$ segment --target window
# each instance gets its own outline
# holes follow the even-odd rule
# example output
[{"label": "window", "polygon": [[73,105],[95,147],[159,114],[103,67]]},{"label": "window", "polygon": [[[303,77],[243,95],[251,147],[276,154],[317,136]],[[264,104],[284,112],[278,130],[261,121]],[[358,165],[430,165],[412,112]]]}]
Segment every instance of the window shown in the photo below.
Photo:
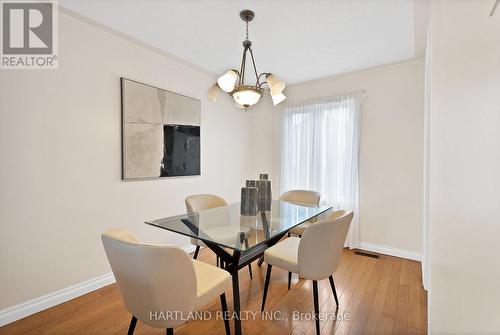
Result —
[{"label": "window", "polygon": [[[358,210],[358,160],[361,112],[360,107],[364,94],[357,93],[333,98],[324,98],[292,106],[286,107],[282,114],[281,145],[281,192],[296,189],[306,189],[320,192],[322,202],[332,203],[338,208]],[[359,236],[357,225],[353,221],[351,231],[355,230],[354,235]],[[358,241],[357,236],[353,241]]]}]

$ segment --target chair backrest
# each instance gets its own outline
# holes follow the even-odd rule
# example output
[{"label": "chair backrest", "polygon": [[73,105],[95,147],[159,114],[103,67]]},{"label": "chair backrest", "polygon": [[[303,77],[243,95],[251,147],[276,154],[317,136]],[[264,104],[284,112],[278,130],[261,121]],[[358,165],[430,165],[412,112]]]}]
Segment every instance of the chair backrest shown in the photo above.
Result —
[{"label": "chair backrest", "polygon": [[305,231],[300,240],[298,254],[298,263],[299,273],[303,278],[311,280],[320,280],[328,277],[333,273],[337,266],[341,256],[344,244],[353,215],[353,211],[338,211],[333,213],[328,217],[309,226]]},{"label": "chair backrest", "polygon": [[321,195],[318,192],[306,190],[292,190],[285,192],[280,196],[280,200],[287,201],[295,203],[307,204],[311,204],[318,205],[320,200]]},{"label": "chair backrest", "polygon": [[197,195],[193,195],[186,197],[185,202],[186,208],[188,213],[198,212],[198,211],[224,206],[228,203],[222,198],[218,196],[210,194],[199,194]]},{"label": "chair backrest", "polygon": [[[193,263],[189,256],[180,248],[172,246],[151,245],[138,243],[134,236],[125,230],[113,229],[102,234],[102,240],[107,256],[126,307],[130,313],[143,322],[154,327],[163,328],[169,328],[184,323],[181,316],[185,316],[194,310],[197,292],[197,281]],[[178,320],[175,319],[176,313],[169,317],[166,311],[179,311]]]}]

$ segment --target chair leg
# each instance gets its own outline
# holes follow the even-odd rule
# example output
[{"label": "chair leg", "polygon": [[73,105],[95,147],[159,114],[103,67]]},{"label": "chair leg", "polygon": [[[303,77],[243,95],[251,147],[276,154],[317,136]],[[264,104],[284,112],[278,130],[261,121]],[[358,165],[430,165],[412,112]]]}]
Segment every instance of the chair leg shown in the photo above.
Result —
[{"label": "chair leg", "polygon": [[318,285],[317,281],[314,280],[313,283],[313,289],[314,307],[314,311],[316,330],[316,334],[319,335],[320,335],[320,331],[319,312],[319,306],[318,289]]},{"label": "chair leg", "polygon": [[173,328],[167,328],[166,331],[166,335],[173,335],[174,333]]},{"label": "chair leg", "polygon": [[272,268],[272,265],[268,264],[267,267],[267,272],[266,276],[264,289],[263,294],[263,298],[262,302],[261,311],[264,311],[265,304],[268,290],[269,285],[270,281],[271,272]]},{"label": "chair leg", "polygon": [[260,267],[264,261],[264,256],[262,256],[259,258],[258,265]]},{"label": "chair leg", "polygon": [[200,248],[200,246],[196,246],[195,253],[194,251],[193,259],[197,259]]},{"label": "chair leg", "polygon": [[133,335],[133,333],[134,333],[137,321],[137,318],[134,316],[132,316],[128,331],[128,335]]},{"label": "chair leg", "polygon": [[219,256],[216,255],[216,266],[219,267]]},{"label": "chair leg", "polygon": [[228,309],[226,300],[225,293],[224,293],[220,295],[221,307],[223,315],[226,334],[226,335],[230,335],[230,328],[228,314]]},{"label": "chair leg", "polygon": [[288,237],[291,237],[291,233],[288,233]]},{"label": "chair leg", "polygon": [[331,274],[329,277],[330,286],[331,286],[335,301],[337,306],[339,306],[338,298],[334,282],[333,277]]},{"label": "chair leg", "polygon": [[291,282],[292,272],[288,272],[288,290],[290,290],[291,284]]}]

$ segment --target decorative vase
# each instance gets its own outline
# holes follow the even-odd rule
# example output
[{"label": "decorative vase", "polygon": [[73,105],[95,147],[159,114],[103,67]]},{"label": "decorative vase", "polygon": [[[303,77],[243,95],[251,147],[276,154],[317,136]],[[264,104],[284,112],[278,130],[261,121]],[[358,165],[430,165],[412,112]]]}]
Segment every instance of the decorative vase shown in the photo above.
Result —
[{"label": "decorative vase", "polygon": [[246,187],[257,187],[257,181],[255,180],[246,180]]},{"label": "decorative vase", "polygon": [[257,215],[258,203],[257,205],[258,197],[258,189],[255,187],[241,187],[241,204],[240,211],[241,215],[249,216],[253,216]]},{"label": "decorative vase", "polygon": [[258,210],[261,211],[267,211],[271,210],[272,199],[271,186],[271,181],[267,179],[269,175],[265,174],[260,174],[260,178],[257,182],[258,194]]}]

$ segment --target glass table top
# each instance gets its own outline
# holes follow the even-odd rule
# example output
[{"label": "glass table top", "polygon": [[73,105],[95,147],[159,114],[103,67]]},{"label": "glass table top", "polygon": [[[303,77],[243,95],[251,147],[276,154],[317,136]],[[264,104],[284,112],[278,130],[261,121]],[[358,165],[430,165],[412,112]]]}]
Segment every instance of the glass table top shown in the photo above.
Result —
[{"label": "glass table top", "polygon": [[245,216],[240,214],[240,203],[231,204],[226,206],[209,209],[189,214],[185,214],[149,221],[145,223],[174,232],[210,243],[240,251],[244,251],[269,240],[278,235],[286,233],[290,229],[317,216],[322,213],[332,208],[331,206],[298,204],[277,200],[273,200],[270,211],[258,212],[256,216]]}]

